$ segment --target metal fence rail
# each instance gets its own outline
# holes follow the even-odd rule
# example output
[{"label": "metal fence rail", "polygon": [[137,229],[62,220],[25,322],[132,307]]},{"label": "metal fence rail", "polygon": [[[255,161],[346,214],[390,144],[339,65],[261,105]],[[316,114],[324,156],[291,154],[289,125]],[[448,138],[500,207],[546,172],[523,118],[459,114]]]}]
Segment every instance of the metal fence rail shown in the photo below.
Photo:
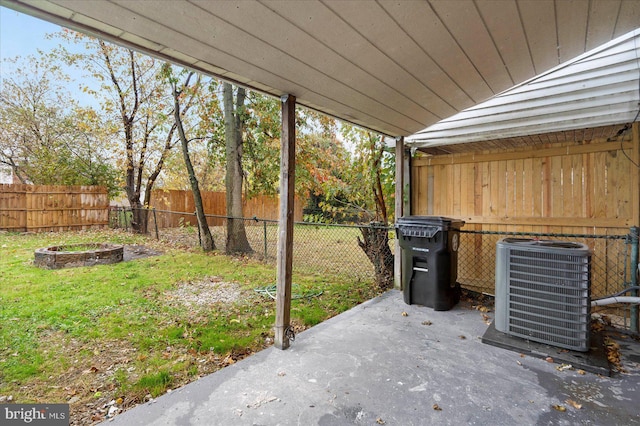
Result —
[{"label": "metal fence rail", "polygon": [[[494,296],[495,282],[496,244],[502,238],[516,236],[523,238],[551,239],[584,243],[591,249],[591,299],[598,299],[615,293],[637,284],[636,267],[631,267],[635,260],[637,266],[638,245],[637,230],[633,229],[626,235],[555,234],[551,233],[531,233],[461,230],[458,258],[458,280],[463,288]],[[374,281],[374,270],[372,264],[358,244],[358,238],[362,238],[360,228],[372,225],[343,225],[297,222],[295,226],[293,263],[294,273],[311,273],[348,279]],[[150,209],[147,232],[159,239],[164,239],[189,247],[196,247],[199,243],[198,229],[195,214]],[[255,217],[236,219],[244,221],[248,240],[253,250],[252,257],[275,264],[278,232],[277,221]],[[637,316],[638,306],[620,304],[594,308],[593,312],[606,313],[618,327],[637,331]],[[212,224],[215,220],[216,226],[210,226],[217,248],[224,251],[226,236],[226,216],[206,215]],[[118,208],[111,211],[110,222],[112,227],[130,229],[131,208]],[[164,229],[157,224],[166,222],[166,215],[179,215],[181,227]],[[389,227],[389,243],[393,253],[395,233],[394,229]]]}]

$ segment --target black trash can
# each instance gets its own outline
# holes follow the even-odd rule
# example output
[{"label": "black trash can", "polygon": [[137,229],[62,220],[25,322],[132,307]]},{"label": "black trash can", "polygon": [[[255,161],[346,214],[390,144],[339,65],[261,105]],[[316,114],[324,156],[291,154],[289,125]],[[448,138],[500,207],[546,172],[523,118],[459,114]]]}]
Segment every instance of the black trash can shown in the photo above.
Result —
[{"label": "black trash can", "polygon": [[458,220],[444,217],[430,216],[407,216],[398,219],[395,224],[396,232],[402,252],[402,280],[404,300],[406,304],[417,304],[430,307],[437,311],[449,310],[459,302],[460,296],[460,287],[457,281],[457,258],[459,243],[459,231],[465,222]]}]

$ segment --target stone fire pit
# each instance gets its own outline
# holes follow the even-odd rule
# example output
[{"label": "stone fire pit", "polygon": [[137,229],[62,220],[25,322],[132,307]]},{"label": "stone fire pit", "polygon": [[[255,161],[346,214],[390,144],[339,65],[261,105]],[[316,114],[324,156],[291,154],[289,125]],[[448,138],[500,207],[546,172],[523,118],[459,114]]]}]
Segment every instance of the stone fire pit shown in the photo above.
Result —
[{"label": "stone fire pit", "polygon": [[117,263],[123,261],[124,246],[120,245],[95,243],[78,244],[55,246],[36,249],[34,255],[35,255],[34,264],[39,267],[49,269],[57,269],[82,266],[91,266],[99,264],[108,264]]}]

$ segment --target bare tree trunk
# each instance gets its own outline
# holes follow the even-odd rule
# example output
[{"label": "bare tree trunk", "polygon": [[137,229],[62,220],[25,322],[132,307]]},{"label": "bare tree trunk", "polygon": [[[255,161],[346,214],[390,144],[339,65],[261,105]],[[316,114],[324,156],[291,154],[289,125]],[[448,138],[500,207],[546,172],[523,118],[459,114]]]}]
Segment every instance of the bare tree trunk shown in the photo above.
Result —
[{"label": "bare tree trunk", "polygon": [[130,203],[132,210],[132,219],[131,224],[132,230],[136,233],[143,234],[147,234],[148,222],[148,209],[143,206],[138,199],[132,203],[130,199]]},{"label": "bare tree trunk", "polygon": [[359,227],[363,237],[362,241],[358,236],[358,244],[367,256],[374,267],[375,275],[375,283],[379,290],[384,291],[393,288],[394,282],[394,258],[389,246],[388,231],[386,224],[379,222],[371,222],[369,227]]},{"label": "bare tree trunk", "polygon": [[226,250],[227,254],[238,253],[249,253],[253,251],[248,241],[243,219],[237,219],[243,217],[243,202],[242,197],[243,177],[242,158],[243,152],[242,119],[241,115],[246,91],[239,87],[236,102],[234,109],[233,92],[232,84],[224,83],[223,92],[225,127],[226,159],[226,197],[227,229]]},{"label": "bare tree trunk", "polygon": [[[181,91],[178,91],[174,83],[173,87],[174,107],[174,117],[181,143],[183,156],[187,170],[194,199],[194,203],[196,211],[196,215],[201,238],[201,246],[204,251],[211,251],[216,249],[214,241],[208,225],[204,210],[201,194],[197,178],[190,157],[188,146],[188,141],[185,134],[180,111],[180,102],[179,100]],[[194,75],[190,72],[183,87],[188,87],[190,78]]]}]

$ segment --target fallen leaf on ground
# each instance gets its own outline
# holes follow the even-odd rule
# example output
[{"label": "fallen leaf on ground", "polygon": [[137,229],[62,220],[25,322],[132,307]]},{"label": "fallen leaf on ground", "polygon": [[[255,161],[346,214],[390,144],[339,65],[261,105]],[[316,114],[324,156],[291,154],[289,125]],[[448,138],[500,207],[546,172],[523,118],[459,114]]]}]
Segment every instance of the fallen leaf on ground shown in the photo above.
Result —
[{"label": "fallen leaf on ground", "polygon": [[376,421],[377,424],[385,424],[385,421],[380,418],[377,418]]},{"label": "fallen leaf on ground", "polygon": [[476,305],[472,307],[481,312],[487,313],[491,311],[490,310],[488,307],[481,305]]},{"label": "fallen leaf on ground", "polygon": [[546,360],[545,361],[549,363],[553,363],[554,362],[553,358],[549,357],[548,357],[544,359]]},{"label": "fallen leaf on ground", "polygon": [[626,373],[626,370],[622,366],[620,354],[620,348],[619,344],[612,340],[608,336],[605,339],[605,349],[607,356],[608,361],[614,366],[616,370],[622,373]]},{"label": "fallen leaf on ground", "polygon": [[428,320],[424,321],[423,320],[422,325],[424,325],[428,326],[432,325],[432,322]]},{"label": "fallen leaf on ground", "polygon": [[564,412],[566,411],[566,407],[563,407],[565,406],[554,404],[556,405],[551,405],[553,406],[551,407],[560,412]]},{"label": "fallen leaf on ground", "polygon": [[231,365],[235,363],[235,360],[229,355],[222,360],[221,364],[224,366],[226,366]]},{"label": "fallen leaf on ground", "polygon": [[573,400],[569,399],[568,398],[565,402],[569,405],[576,409],[581,409],[582,405]]},{"label": "fallen leaf on ground", "polygon": [[401,315],[405,317],[409,316],[407,315],[409,314],[405,311],[403,311]]},{"label": "fallen leaf on ground", "polygon": [[584,370],[580,369],[581,370],[577,370],[577,373],[581,375],[585,375],[586,373]]},{"label": "fallen leaf on ground", "polygon": [[459,335],[458,337],[463,340],[466,339],[466,336],[463,335]]},{"label": "fallen leaf on ground", "polygon": [[438,404],[433,404],[433,410],[440,411],[442,410],[439,406]]},{"label": "fallen leaf on ground", "polygon": [[560,371],[564,371],[573,369],[572,365],[568,364],[562,364],[558,366],[556,366],[556,370]]}]

